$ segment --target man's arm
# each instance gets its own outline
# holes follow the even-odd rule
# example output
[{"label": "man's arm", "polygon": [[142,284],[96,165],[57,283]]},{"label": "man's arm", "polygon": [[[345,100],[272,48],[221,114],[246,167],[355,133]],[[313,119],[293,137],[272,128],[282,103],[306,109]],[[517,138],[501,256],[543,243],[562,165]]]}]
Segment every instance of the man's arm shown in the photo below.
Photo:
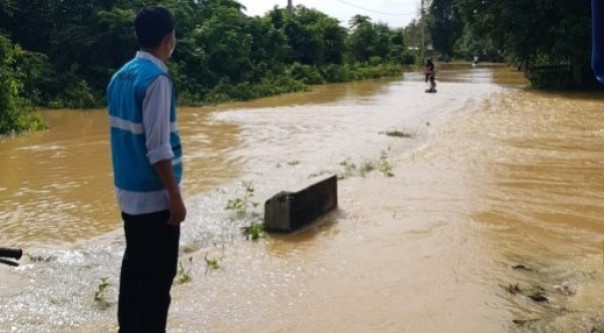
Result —
[{"label": "man's arm", "polygon": [[168,192],[169,200],[170,217],[168,222],[170,225],[177,226],[186,219],[186,208],[180,192],[180,188],[174,177],[172,163],[172,159],[174,156],[170,143],[170,131],[171,133],[170,118],[172,87],[167,77],[161,76],[148,87],[143,105],[143,124],[145,129],[147,153],[147,157],[157,173],[162,183]]}]

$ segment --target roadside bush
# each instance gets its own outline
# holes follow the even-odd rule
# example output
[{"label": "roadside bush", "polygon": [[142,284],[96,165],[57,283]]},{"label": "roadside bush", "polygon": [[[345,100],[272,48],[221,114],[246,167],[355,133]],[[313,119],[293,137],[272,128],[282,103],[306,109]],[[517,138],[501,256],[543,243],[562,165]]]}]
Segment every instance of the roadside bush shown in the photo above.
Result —
[{"label": "roadside bush", "polygon": [[325,80],[319,71],[316,66],[305,65],[298,63],[293,63],[288,70],[289,74],[292,78],[300,81],[306,84],[312,85],[321,84],[325,83]]},{"label": "roadside bush", "polygon": [[19,95],[19,90],[22,86],[19,81],[15,78],[14,61],[15,48],[10,40],[6,37],[0,34],[0,134],[4,134],[13,132],[16,133],[24,131],[40,129],[46,127],[43,121],[24,107],[25,103]]},{"label": "roadside bush", "polygon": [[105,99],[100,96],[95,96],[92,90],[86,81],[82,80],[77,80],[73,81],[70,81],[57,97],[49,103],[48,107],[53,108],[62,108],[85,109],[101,107],[105,104]]},{"label": "roadside bush", "polygon": [[350,66],[346,64],[340,65],[332,64],[324,66],[320,69],[322,77],[323,76],[327,82],[347,82],[353,80],[353,76],[350,69]]},{"label": "roadside bush", "polygon": [[407,51],[403,52],[400,59],[400,63],[404,65],[412,65],[416,63],[416,56],[413,52]]},{"label": "roadside bush", "polygon": [[377,66],[381,64],[382,64],[383,60],[381,57],[378,56],[374,56],[369,59],[369,64],[372,66]]},{"label": "roadside bush", "polygon": [[208,92],[203,98],[203,104],[216,104],[224,102],[239,100],[248,100],[276,95],[286,93],[304,91],[308,90],[308,86],[302,82],[286,76],[280,76],[273,80],[267,79],[263,79],[257,83],[244,82],[234,85],[229,83],[228,80],[223,80],[215,87]]}]

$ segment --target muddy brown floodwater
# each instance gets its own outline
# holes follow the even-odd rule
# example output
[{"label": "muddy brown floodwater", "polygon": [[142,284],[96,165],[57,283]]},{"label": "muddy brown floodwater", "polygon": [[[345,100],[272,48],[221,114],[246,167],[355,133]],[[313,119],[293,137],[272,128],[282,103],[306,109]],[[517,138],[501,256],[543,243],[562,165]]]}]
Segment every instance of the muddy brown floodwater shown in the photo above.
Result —
[{"label": "muddy brown floodwater", "polygon": [[[604,164],[604,95],[597,93],[538,93],[527,90],[522,75],[504,66],[457,66],[441,67],[436,94],[425,94],[421,75],[407,72],[403,78],[316,87],[312,92],[213,107],[180,109],[180,125],[186,151],[184,184],[189,212],[181,243],[182,274],[191,280],[174,286],[169,332],[587,332],[604,328]],[[17,269],[0,265],[0,332],[114,332],[119,264],[124,244],[111,184],[106,113],[101,111],[47,111],[42,114],[53,127],[50,131],[0,140],[0,246],[22,246],[27,254]],[[243,196],[242,180],[252,184],[256,203],[315,176],[330,173],[339,173],[340,209],[302,232],[292,235],[268,235],[255,242],[245,240],[239,229],[250,221],[224,209],[228,200]],[[93,299],[101,277],[113,283],[99,303]],[[385,135],[396,130],[410,135],[404,138]],[[209,268],[205,260],[216,259],[219,269]]]}]

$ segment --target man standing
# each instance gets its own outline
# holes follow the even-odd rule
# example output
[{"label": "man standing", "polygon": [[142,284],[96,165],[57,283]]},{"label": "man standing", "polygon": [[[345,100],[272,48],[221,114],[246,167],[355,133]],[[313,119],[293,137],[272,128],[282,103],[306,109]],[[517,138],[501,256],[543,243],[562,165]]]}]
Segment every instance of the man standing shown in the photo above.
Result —
[{"label": "man standing", "polygon": [[165,332],[170,301],[170,291],[177,268],[180,225],[186,218],[186,210],[179,188],[182,172],[181,147],[176,121],[174,89],[164,62],[171,56],[176,44],[173,16],[169,11],[161,7],[146,7],[137,14],[135,22],[136,35],[141,49],[135,57],[114,74],[107,90],[108,106],[111,130],[111,144],[116,194],[124,223],[126,246],[121,269],[118,310],[119,333],[143,332],[148,333]]}]

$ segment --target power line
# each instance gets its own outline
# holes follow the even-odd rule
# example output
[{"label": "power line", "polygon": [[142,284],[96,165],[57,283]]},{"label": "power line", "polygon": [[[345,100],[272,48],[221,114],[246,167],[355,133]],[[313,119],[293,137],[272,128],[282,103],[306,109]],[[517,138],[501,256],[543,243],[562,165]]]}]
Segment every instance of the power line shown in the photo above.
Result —
[{"label": "power line", "polygon": [[412,16],[417,14],[415,13],[388,13],[374,10],[370,9],[360,6],[356,5],[344,0],[336,0],[349,6],[366,11],[372,13],[381,15],[394,16]]}]

